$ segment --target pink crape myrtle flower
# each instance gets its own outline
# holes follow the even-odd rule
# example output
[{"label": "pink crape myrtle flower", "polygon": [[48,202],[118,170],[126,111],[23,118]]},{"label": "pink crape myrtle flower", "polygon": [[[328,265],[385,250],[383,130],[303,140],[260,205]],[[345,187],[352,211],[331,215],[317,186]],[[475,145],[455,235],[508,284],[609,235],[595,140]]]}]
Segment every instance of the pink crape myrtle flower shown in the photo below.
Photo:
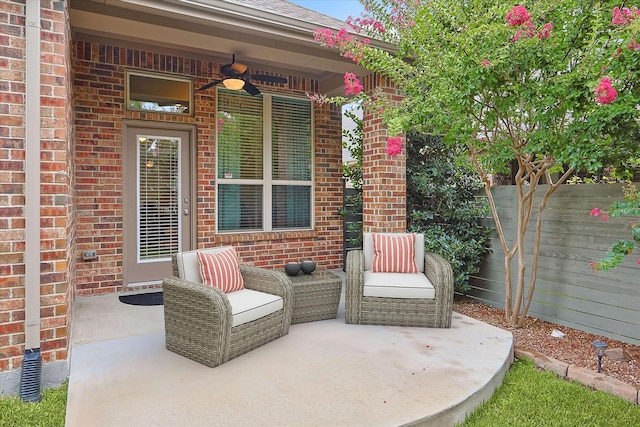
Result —
[{"label": "pink crape myrtle flower", "polygon": [[509,26],[519,26],[530,20],[531,16],[525,7],[521,5],[517,5],[508,12],[505,18],[505,20]]},{"label": "pink crape myrtle flower", "polygon": [[306,93],[306,95],[310,101],[315,103],[319,105],[323,105],[327,103],[328,99],[327,95],[323,94],[312,94]]},{"label": "pink crape myrtle flower", "polygon": [[612,85],[611,79],[607,77],[603,77],[598,85],[594,89],[596,97],[596,103],[600,105],[609,104],[615,101],[618,95],[616,89]]},{"label": "pink crape myrtle flower", "polygon": [[625,7],[621,8],[615,6],[612,11],[612,19],[611,24],[615,26],[625,26],[629,24],[640,15],[640,11],[637,7],[629,8]]},{"label": "pink crape myrtle flower", "polygon": [[553,28],[553,25],[551,23],[547,23],[545,24],[544,24],[543,28],[538,34],[538,38],[542,40],[549,38],[551,29]]},{"label": "pink crape myrtle flower", "polygon": [[380,22],[371,17],[367,16],[361,17],[355,17],[349,16],[346,21],[348,25],[355,29],[357,33],[361,33],[363,29],[375,30],[383,35],[386,31],[384,25]]},{"label": "pink crape myrtle flower", "polygon": [[357,95],[362,92],[364,88],[354,73],[345,73],[344,78],[344,83],[345,87],[346,95]]},{"label": "pink crape myrtle flower", "polygon": [[398,155],[402,152],[402,138],[400,137],[390,137],[387,141],[387,147],[386,151],[388,156],[392,157],[396,157]]},{"label": "pink crape myrtle flower", "polygon": [[521,5],[517,5],[508,12],[505,18],[505,20],[509,26],[518,27],[523,27],[518,29],[512,38],[515,43],[523,37],[530,38],[538,37],[541,40],[549,39],[553,25],[551,22],[544,24],[542,29],[539,31],[531,20],[531,16],[525,7]]},{"label": "pink crape myrtle flower", "polygon": [[603,221],[606,221],[608,219],[608,215],[602,213],[604,212],[599,208],[593,208],[590,212],[590,216],[598,217],[599,216],[602,214],[601,218],[602,218]]},{"label": "pink crape myrtle flower", "polygon": [[522,32],[521,30],[517,30],[512,39],[515,42],[517,42],[520,38],[522,36]]},{"label": "pink crape myrtle flower", "polygon": [[370,39],[366,38],[362,40],[357,39],[345,29],[341,29],[335,33],[333,30],[326,28],[316,28],[314,31],[314,40],[318,41],[323,47],[336,48],[342,50],[345,58],[353,60],[355,63],[359,63],[363,56],[362,50],[367,45],[371,43]]},{"label": "pink crape myrtle flower", "polygon": [[484,67],[488,67],[490,64],[489,60],[485,59],[483,59],[481,63],[481,66]]}]

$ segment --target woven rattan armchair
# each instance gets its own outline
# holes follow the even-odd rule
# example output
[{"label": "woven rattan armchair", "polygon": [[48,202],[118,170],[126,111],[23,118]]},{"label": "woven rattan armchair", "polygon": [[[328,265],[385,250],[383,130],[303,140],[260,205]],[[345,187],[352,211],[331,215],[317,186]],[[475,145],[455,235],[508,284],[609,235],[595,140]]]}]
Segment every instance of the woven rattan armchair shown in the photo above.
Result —
[{"label": "woven rattan armchair", "polygon": [[[451,326],[453,294],[453,276],[450,264],[438,254],[424,253],[424,236],[416,233],[415,246],[416,263],[421,274],[425,274],[435,291],[433,298],[403,298],[368,296],[365,290],[365,276],[371,278],[371,266],[373,254],[371,233],[364,233],[363,250],[353,250],[347,253],[346,267],[345,322],[355,324],[447,328]],[[376,275],[383,275],[377,277],[378,283],[388,281],[396,281],[401,287],[410,274],[400,273],[372,273]]]},{"label": "woven rattan armchair", "polygon": [[173,255],[174,276],[163,281],[164,313],[166,349],[210,367],[217,366],[287,334],[291,321],[293,299],[291,282],[284,273],[251,266],[239,265],[245,289],[276,295],[282,299],[282,309],[254,320],[234,326],[234,320],[229,295],[214,287],[202,285],[193,251]]}]

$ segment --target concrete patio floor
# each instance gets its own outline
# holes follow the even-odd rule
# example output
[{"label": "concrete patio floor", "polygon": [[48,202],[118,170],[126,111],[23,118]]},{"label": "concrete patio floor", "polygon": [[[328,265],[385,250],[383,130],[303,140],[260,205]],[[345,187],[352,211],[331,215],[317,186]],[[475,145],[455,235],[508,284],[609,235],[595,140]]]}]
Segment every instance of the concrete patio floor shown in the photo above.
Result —
[{"label": "concrete patio floor", "polygon": [[451,426],[461,422],[500,385],[513,358],[513,339],[511,333],[455,313],[451,329],[438,329],[350,325],[344,323],[343,297],[337,319],[291,325],[288,335],[215,368],[209,368],[165,350],[162,306],[140,307],[120,303],[117,294],[77,299],[74,310],[66,427],[111,426],[394,426],[404,425]]}]

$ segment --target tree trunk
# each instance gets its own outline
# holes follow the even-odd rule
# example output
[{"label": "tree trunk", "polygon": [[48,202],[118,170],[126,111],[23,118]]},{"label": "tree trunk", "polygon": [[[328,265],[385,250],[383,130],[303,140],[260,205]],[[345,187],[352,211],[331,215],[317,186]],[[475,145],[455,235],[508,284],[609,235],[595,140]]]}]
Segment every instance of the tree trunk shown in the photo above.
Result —
[{"label": "tree trunk", "polygon": [[[530,156],[523,156],[518,159],[518,169],[514,177],[517,195],[517,223],[515,240],[510,247],[507,241],[493,196],[491,192],[491,180],[479,163],[476,156],[472,154],[472,161],[485,185],[485,190],[505,257],[504,261],[505,275],[505,318],[508,324],[513,327],[520,327],[524,324],[533,296],[535,288],[541,240],[542,222],[543,214],[549,199],[555,190],[573,173],[573,169],[568,169],[554,184],[548,169],[554,165],[553,160],[549,159],[535,160]],[[532,258],[527,281],[526,236],[534,206],[534,197],[540,180],[544,176],[549,184],[536,210],[536,218],[533,243],[531,247]],[[517,265],[515,289],[513,289],[512,266],[513,257],[517,255]],[[528,286],[525,299],[525,282]]]}]

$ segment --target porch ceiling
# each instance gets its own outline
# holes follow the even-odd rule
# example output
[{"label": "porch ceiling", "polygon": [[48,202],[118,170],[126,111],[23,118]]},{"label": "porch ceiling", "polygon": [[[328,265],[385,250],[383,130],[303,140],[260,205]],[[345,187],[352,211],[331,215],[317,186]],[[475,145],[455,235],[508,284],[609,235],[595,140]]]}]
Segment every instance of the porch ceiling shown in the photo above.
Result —
[{"label": "porch ceiling", "polygon": [[[229,63],[232,54],[237,54],[238,60],[254,68],[287,74],[293,72],[301,76],[318,79],[320,92],[334,94],[342,91],[344,72],[365,73],[364,69],[343,58],[334,50],[323,48],[313,40],[312,33],[318,26],[340,28],[340,21],[315,13],[293,17],[245,6],[242,0],[231,2],[219,0],[71,0],[71,25],[75,33],[120,40],[125,40],[138,44],[158,46],[175,51],[186,51],[219,63]],[[284,7],[298,7],[285,2]],[[308,21],[316,15],[317,23]]]}]

